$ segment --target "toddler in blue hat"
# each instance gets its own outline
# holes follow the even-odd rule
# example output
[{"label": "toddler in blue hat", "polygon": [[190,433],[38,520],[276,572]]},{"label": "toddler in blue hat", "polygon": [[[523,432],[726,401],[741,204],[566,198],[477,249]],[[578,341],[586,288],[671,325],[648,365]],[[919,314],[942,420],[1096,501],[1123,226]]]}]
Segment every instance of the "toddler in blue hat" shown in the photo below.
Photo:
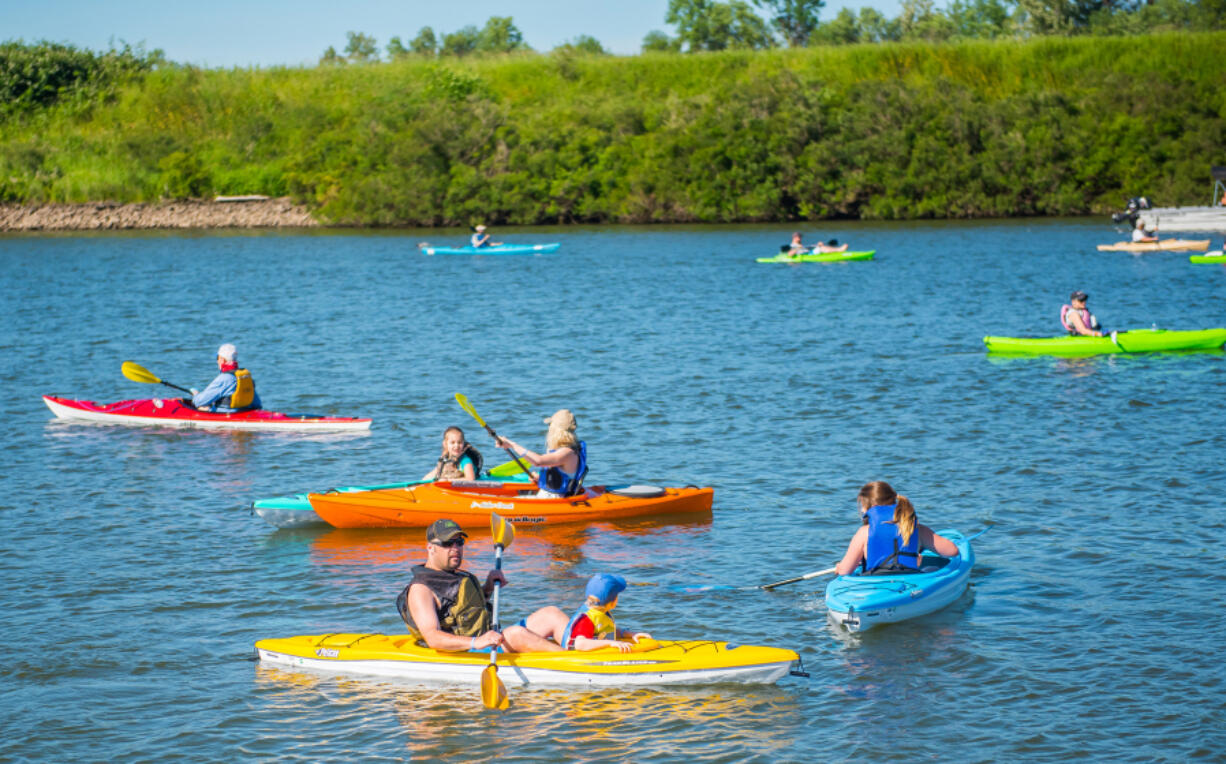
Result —
[{"label": "toddler in blue hat", "polygon": [[621,576],[601,573],[595,575],[588,581],[585,592],[587,601],[574,614],[565,628],[561,642],[563,649],[585,651],[608,646],[615,647],[622,652],[629,652],[638,639],[651,638],[646,632],[631,632],[618,629],[609,613],[617,604],[619,594],[628,586]]}]

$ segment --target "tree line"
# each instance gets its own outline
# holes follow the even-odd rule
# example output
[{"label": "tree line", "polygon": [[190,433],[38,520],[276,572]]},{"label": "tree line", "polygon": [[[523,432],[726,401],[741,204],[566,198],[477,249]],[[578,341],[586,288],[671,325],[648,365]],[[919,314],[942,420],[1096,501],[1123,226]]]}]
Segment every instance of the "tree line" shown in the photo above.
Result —
[{"label": "tree line", "polygon": [[[670,0],[664,21],[673,27],[673,34],[653,29],[642,41],[641,52],[694,53],[733,49],[805,48],[815,46],[914,41],[938,42],[983,39],[1030,39],[1037,36],[1126,36],[1168,31],[1206,31],[1226,28],[1226,0],[951,0],[946,8],[936,8],[933,0],[903,0],[899,14],[893,19],[866,5],[857,13],[843,7],[832,19],[821,21],[825,0]],[[387,61],[412,56],[429,58],[511,53],[531,50],[511,17],[491,17],[481,29],[472,24],[444,35],[425,25],[406,45],[399,36],[391,37],[385,48]],[[383,60],[374,36],[351,31],[342,55],[331,45],[320,58],[320,64],[367,63]],[[553,49],[572,53],[598,55],[609,53],[595,37],[582,35]]]},{"label": "tree line", "polygon": [[340,225],[391,226],[605,222],[704,222],[995,217],[1103,213],[1142,193],[1162,204],[1204,203],[1209,164],[1221,164],[1226,137],[1226,91],[1221,88],[1220,51],[1226,48],[1226,32],[1157,34],[1144,37],[1051,36],[1022,40],[925,41],[619,57],[570,55],[406,56],[386,64],[207,71],[116,51],[91,75],[55,58],[70,51],[1,46],[0,53],[27,62],[54,61],[52,73],[0,63],[6,86],[25,106],[0,120],[0,201],[24,203],[116,201],[127,202],[232,194],[288,195],[308,205],[321,221]]}]

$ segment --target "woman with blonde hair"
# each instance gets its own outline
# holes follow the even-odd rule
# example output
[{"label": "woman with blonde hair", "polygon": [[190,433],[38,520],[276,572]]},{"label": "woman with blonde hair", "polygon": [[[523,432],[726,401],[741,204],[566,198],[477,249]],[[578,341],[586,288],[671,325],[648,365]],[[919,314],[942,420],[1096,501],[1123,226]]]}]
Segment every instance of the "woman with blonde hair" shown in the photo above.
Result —
[{"label": "woman with blonde hair", "polygon": [[582,482],[587,470],[586,444],[578,439],[575,433],[577,424],[573,414],[568,409],[562,409],[543,421],[549,425],[546,440],[547,451],[543,454],[534,452],[505,437],[500,437],[496,444],[500,448],[509,449],[516,457],[528,461],[531,465],[542,468],[535,476],[539,488],[538,497],[546,498],[575,495],[582,491]]},{"label": "woman with blonde hair", "polygon": [[850,575],[859,567],[862,573],[869,575],[880,573],[919,572],[921,565],[920,558],[923,550],[930,550],[944,557],[953,557],[959,554],[957,545],[917,521],[915,509],[907,497],[899,495],[885,481],[875,481],[866,484],[859,490],[858,503],[864,525],[854,534],[844,557],[835,568],[836,575]]}]

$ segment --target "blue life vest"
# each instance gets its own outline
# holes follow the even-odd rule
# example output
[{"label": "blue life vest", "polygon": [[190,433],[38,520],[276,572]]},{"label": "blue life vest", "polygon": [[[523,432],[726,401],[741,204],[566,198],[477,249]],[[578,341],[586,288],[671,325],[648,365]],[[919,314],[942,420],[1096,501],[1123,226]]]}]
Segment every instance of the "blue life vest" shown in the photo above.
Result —
[{"label": "blue life vest", "polygon": [[540,469],[538,476],[538,485],[539,489],[564,496],[569,496],[577,494],[582,490],[582,483],[587,471],[587,462],[586,445],[585,441],[580,441],[577,449],[578,463],[575,473],[568,473],[557,467],[551,467]]},{"label": "blue life vest", "polygon": [[902,545],[898,529],[892,518],[897,504],[873,506],[866,511],[869,527],[869,532],[862,572],[869,574],[881,572],[918,571],[920,551],[918,522],[907,544]]}]

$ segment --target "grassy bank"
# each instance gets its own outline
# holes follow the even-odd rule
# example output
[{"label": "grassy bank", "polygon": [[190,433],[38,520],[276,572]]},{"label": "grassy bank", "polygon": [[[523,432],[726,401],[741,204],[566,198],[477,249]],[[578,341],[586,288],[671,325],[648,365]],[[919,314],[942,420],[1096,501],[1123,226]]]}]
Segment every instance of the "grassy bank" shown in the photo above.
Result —
[{"label": "grassy bank", "polygon": [[144,201],[225,194],[290,195],[309,204],[323,221],[362,225],[421,225],[595,221],[748,221],[851,217],[886,219],[1087,213],[1118,207],[1128,195],[1146,194],[1164,204],[1207,202],[1209,165],[1226,163],[1226,97],[1220,63],[1226,32],[1127,38],[1086,38],[947,44],[902,44],[621,58],[531,54],[485,60],[419,61],[304,69],[214,70],[162,67],[88,100],[76,99],[7,116],[0,125],[0,200],[18,202]]}]

